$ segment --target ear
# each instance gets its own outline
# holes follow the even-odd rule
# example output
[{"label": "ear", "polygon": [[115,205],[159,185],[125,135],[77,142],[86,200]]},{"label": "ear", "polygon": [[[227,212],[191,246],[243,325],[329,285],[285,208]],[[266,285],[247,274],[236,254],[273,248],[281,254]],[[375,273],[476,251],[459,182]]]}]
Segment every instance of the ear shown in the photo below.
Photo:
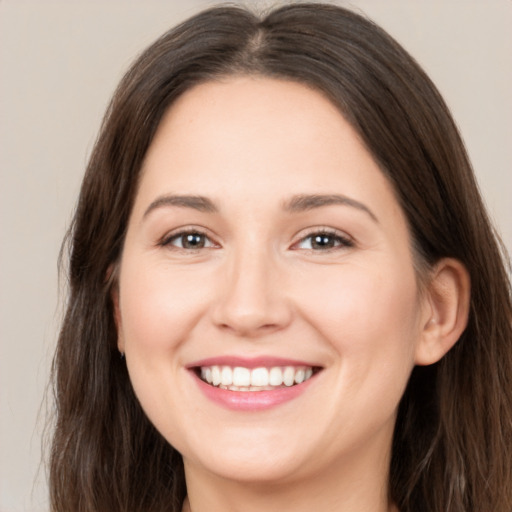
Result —
[{"label": "ear", "polygon": [[456,343],[467,325],[470,297],[470,278],[465,266],[457,260],[450,258],[444,258],[436,266],[425,291],[425,311],[422,321],[422,330],[420,340],[416,348],[415,361],[416,365],[430,365],[440,360]]}]

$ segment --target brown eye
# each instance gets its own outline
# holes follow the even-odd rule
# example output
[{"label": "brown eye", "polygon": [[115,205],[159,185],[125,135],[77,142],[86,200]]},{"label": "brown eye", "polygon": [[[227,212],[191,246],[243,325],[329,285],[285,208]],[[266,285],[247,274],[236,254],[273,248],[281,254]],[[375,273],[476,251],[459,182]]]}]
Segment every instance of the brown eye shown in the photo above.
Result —
[{"label": "brown eye", "polygon": [[191,249],[203,248],[205,245],[205,236],[197,233],[181,235],[181,244],[183,248],[193,248]]},{"label": "brown eye", "polygon": [[215,246],[211,241],[205,234],[198,232],[182,232],[173,235],[162,244],[166,246],[170,246],[182,249],[193,250],[207,248]]},{"label": "brown eye", "polygon": [[311,237],[311,247],[314,249],[319,249],[332,248],[336,246],[337,241],[334,236],[325,234],[319,234]]},{"label": "brown eye", "polygon": [[324,251],[332,249],[351,247],[354,245],[352,240],[337,233],[323,232],[316,232],[318,233],[313,233],[303,238],[296,246],[300,249],[319,251]]}]

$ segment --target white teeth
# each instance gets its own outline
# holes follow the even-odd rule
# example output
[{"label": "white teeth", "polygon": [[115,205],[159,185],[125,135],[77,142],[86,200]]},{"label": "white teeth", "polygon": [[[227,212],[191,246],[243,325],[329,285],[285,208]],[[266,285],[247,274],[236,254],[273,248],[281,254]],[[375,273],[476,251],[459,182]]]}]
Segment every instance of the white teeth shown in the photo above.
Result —
[{"label": "white teeth", "polygon": [[296,384],[299,384],[303,382],[305,377],[305,371],[302,369],[298,369],[295,373],[295,375],[294,380]]},{"label": "white teeth", "polygon": [[229,386],[233,384],[233,373],[231,368],[227,366],[223,366],[221,370],[221,384],[225,386]]},{"label": "white teeth", "polygon": [[273,386],[281,386],[283,382],[283,373],[281,368],[279,367],[274,367],[270,369],[269,378],[269,384]]},{"label": "white teeth", "polygon": [[201,378],[202,380],[211,384],[212,384],[212,371],[210,367],[202,367],[201,370]]},{"label": "white teeth", "polygon": [[218,386],[221,382],[221,372],[219,367],[217,366],[213,366],[211,369],[212,380],[212,384],[215,386]]},{"label": "white teeth", "polygon": [[295,374],[295,369],[289,366],[284,369],[283,376],[283,383],[288,387],[293,385],[294,384]]},{"label": "white teeth", "polygon": [[247,386],[251,385],[251,372],[249,369],[242,367],[235,367],[233,373],[233,384],[238,387]]},{"label": "white teeth", "polygon": [[251,386],[257,386],[261,387],[264,386],[268,386],[269,382],[269,371],[265,368],[254,368],[251,373]]},{"label": "white teeth", "polygon": [[312,367],[296,367],[292,366],[267,368],[261,367],[250,369],[243,367],[239,367],[219,366],[218,365],[201,367],[200,374],[202,380],[214,386],[233,391],[256,391],[271,390],[284,385],[288,387],[299,384],[309,379],[313,376],[313,371]]}]

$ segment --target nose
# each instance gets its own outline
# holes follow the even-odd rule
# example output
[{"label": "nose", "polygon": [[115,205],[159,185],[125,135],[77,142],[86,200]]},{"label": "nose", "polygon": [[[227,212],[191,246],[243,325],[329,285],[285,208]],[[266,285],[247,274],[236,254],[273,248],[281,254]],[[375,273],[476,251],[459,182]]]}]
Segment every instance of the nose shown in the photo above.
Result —
[{"label": "nose", "polygon": [[279,271],[276,264],[266,251],[247,251],[237,257],[235,255],[226,265],[225,271],[221,277],[221,289],[217,295],[218,300],[214,307],[213,320],[217,327],[239,336],[254,338],[284,329],[290,322],[292,317],[292,307],[286,296],[286,289],[284,276]]}]

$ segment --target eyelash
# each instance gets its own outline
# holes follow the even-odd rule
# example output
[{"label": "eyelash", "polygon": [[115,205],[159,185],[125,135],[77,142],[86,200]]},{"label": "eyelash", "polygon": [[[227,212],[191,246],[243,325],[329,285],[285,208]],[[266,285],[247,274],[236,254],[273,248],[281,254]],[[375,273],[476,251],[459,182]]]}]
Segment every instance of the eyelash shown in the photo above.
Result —
[{"label": "eyelash", "polygon": [[[312,252],[329,252],[353,247],[355,245],[353,240],[349,237],[341,234],[337,231],[329,228],[317,228],[305,236],[291,246],[294,251],[300,249],[298,246],[308,240],[310,241],[310,247],[302,249]],[[169,234],[160,241],[159,245],[163,247],[171,247],[174,249],[188,252],[219,247],[209,237],[205,232],[199,229],[189,229]],[[185,237],[193,237],[201,237],[202,246],[196,247],[184,247]],[[316,243],[320,243],[333,244],[320,249],[315,249],[313,246],[315,237],[317,238]],[[181,246],[173,245],[173,242],[181,239]],[[322,237],[322,242],[319,241]]]},{"label": "eyelash", "polygon": [[[177,250],[187,251],[198,251],[204,249],[208,249],[212,248],[216,246],[216,244],[212,242],[206,233],[199,229],[195,228],[196,229],[189,229],[173,233],[170,234],[163,238],[159,244],[161,246],[166,247],[170,246]],[[210,245],[206,246],[205,245],[198,247],[184,247],[183,244],[186,236],[193,236],[202,237],[203,243],[207,243]],[[171,243],[174,241],[178,240],[181,239],[181,246],[176,246]]]},{"label": "eyelash", "polygon": [[[300,244],[308,240],[310,241],[310,247],[303,249],[312,252],[328,252],[350,248],[355,246],[353,239],[331,228],[316,228],[304,236],[291,247],[295,248]],[[314,249],[312,245],[313,245],[315,237],[319,243],[321,241],[317,239],[323,238],[325,243],[325,239],[328,239],[335,245],[322,248],[323,249]]]}]

